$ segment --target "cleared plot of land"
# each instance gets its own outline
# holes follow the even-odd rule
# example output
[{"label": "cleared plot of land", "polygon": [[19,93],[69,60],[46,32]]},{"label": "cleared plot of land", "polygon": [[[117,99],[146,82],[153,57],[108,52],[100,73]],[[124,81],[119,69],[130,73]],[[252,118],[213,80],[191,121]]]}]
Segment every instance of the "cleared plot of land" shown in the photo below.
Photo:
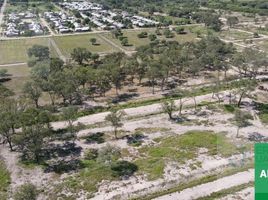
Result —
[{"label": "cleared plot of land", "polygon": [[27,3],[23,2],[23,3],[18,2],[10,4],[10,3],[7,5],[6,12],[24,12],[28,10],[32,10],[32,9],[36,10],[40,12],[44,12],[49,10],[52,11],[58,11],[58,10],[53,4],[48,2],[43,2],[39,1],[37,2]]},{"label": "cleared plot of land", "polygon": [[[140,38],[139,39],[138,34],[142,32],[146,32],[149,34],[155,34],[155,28],[150,28],[152,29],[136,30],[126,30],[121,32],[123,32],[123,36],[128,38],[129,46],[122,46],[120,41],[120,40],[115,38],[112,34],[113,33],[104,33],[103,36],[104,36],[108,39],[116,44],[121,46],[125,49],[128,50],[134,50],[138,47],[149,44],[150,42],[149,38]],[[192,33],[188,30],[185,30],[189,33],[185,34],[178,34],[174,33],[174,37],[172,38],[167,38],[163,35],[159,36],[156,37],[160,40],[174,41],[174,40],[179,42],[180,43],[188,42],[191,41],[195,40],[196,36],[196,34]]]},{"label": "cleared plot of land", "polygon": [[208,151],[208,155],[218,155],[226,157],[233,155],[231,154],[239,153],[239,149],[228,139],[222,134],[216,134],[212,132],[208,131],[191,131],[181,135],[177,136],[173,136],[166,138],[158,138],[154,141],[158,144],[154,146],[148,146],[144,147],[139,150],[141,154],[145,156],[145,157],[136,161],[136,163],[141,171],[145,172],[149,175],[149,179],[154,179],[162,177],[165,165],[165,160],[171,160],[176,161],[180,163],[184,163],[188,160],[195,159],[198,155],[198,150],[201,148],[206,148]]},{"label": "cleared plot of land", "polygon": [[[74,48],[79,48],[77,47],[85,48],[94,53],[107,53],[111,52],[118,51],[118,49],[116,49],[111,45],[105,41],[96,34],[83,34],[83,35],[63,36],[54,37],[54,39],[59,48],[65,56],[70,57],[70,54]],[[92,45],[90,41],[91,38],[96,38],[97,40],[96,45]]]},{"label": "cleared plot of land", "polygon": [[0,41],[0,64],[9,64],[21,62],[27,62],[28,58],[27,51],[30,48],[34,45],[42,45],[50,47],[52,56],[57,56],[56,52],[55,51],[51,46],[48,38],[29,38],[25,39],[6,40]]},{"label": "cleared plot of land", "polygon": [[22,65],[18,66],[14,66],[0,67],[0,69],[7,69],[11,79],[8,81],[4,82],[4,85],[8,88],[10,89],[17,95],[21,94],[23,86],[26,81],[30,80],[30,68],[26,65]]},{"label": "cleared plot of land", "polygon": [[266,52],[268,52],[268,40],[263,40],[261,41],[256,41],[254,42],[256,47],[257,47],[262,50]]},{"label": "cleared plot of land", "polygon": [[0,66],[0,71],[1,69],[5,69],[9,72],[7,73],[13,77],[26,77],[30,75],[30,68],[26,65],[20,65],[16,66],[4,66],[6,67]]},{"label": "cleared plot of land", "polygon": [[219,35],[221,38],[229,40],[238,40],[251,39],[253,38],[253,34],[248,33],[235,30],[228,30],[226,31],[221,31]]},{"label": "cleared plot of land", "polygon": [[253,181],[254,177],[254,173],[253,169],[250,169],[250,170],[242,172],[229,176],[219,179],[215,181],[200,185],[197,186],[192,188],[186,189],[180,192],[175,193],[156,198],[156,200],[172,200],[177,198],[178,197],[185,200],[197,199],[199,197],[203,197],[208,196],[213,192],[217,192],[221,190],[241,184],[247,183]]}]

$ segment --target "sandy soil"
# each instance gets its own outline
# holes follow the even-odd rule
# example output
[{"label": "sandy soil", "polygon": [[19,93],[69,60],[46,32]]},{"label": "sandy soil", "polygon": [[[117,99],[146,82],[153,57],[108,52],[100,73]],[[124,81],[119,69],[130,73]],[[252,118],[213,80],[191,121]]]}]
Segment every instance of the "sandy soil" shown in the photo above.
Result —
[{"label": "sandy soil", "polygon": [[218,192],[225,189],[235,186],[250,182],[254,180],[254,171],[255,170],[251,169],[250,170],[243,172],[238,173],[233,175],[222,178],[215,181],[200,185],[199,185],[195,187],[186,189],[180,192],[178,192],[167,195],[157,198],[155,199],[158,200],[177,200],[181,199],[186,200],[191,200],[206,196],[208,196],[214,192]]},{"label": "sandy soil", "polygon": [[248,187],[250,188],[247,188],[234,194],[226,195],[228,196],[218,199],[219,200],[253,200],[254,198],[254,188],[252,187]]}]

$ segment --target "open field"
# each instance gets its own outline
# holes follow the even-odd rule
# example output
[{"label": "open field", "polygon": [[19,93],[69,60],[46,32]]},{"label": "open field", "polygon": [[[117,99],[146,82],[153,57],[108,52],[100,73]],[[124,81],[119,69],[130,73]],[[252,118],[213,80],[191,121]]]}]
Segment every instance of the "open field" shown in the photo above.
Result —
[{"label": "open field", "polygon": [[[124,37],[127,37],[129,42],[129,46],[122,46],[120,40],[116,39],[111,33],[104,33],[103,36],[104,36],[111,41],[120,46],[126,50],[134,50],[138,47],[149,44],[150,42],[149,38],[138,38],[138,36],[137,35],[142,32],[147,32],[149,36],[149,34],[155,34],[155,28],[147,28],[149,29],[139,30],[128,30],[122,31]],[[162,36],[157,36],[157,39],[162,40],[173,41],[177,41],[180,43],[188,42],[191,41],[195,40],[196,36],[196,34],[190,32],[188,28],[187,30],[186,28],[187,34],[178,34],[174,33],[174,37],[172,38],[165,38],[165,36],[161,35]]]},{"label": "open field", "polygon": [[221,31],[219,35],[221,38],[229,40],[240,40],[249,39],[253,39],[253,34],[248,33],[244,32],[242,32],[235,30],[228,30],[226,31]]},{"label": "open field", "polygon": [[[136,194],[149,188],[147,192],[159,191],[159,187],[163,188],[163,184],[168,189],[168,185],[180,180],[181,188],[183,188],[183,184],[187,185],[184,180],[188,183],[190,180],[197,181],[197,185],[217,180],[217,174],[212,180],[210,176],[206,177],[206,172],[216,170],[224,171],[228,165],[236,165],[236,171],[232,173],[237,173],[246,169],[244,165],[251,157],[252,149],[252,144],[246,140],[246,136],[253,129],[264,134],[264,128],[259,129],[255,127],[256,120],[250,128],[244,128],[240,138],[235,138],[235,128],[231,121],[233,114],[222,110],[222,106],[215,104],[214,108],[207,110],[206,106],[202,106],[202,110],[214,113],[203,117],[195,117],[190,107],[184,115],[193,125],[169,121],[166,115],[155,110],[154,114],[150,113],[150,118],[144,117],[146,111],[145,107],[129,109],[124,109],[129,119],[125,118],[124,125],[120,132],[118,140],[114,140],[112,127],[101,120],[103,113],[97,114],[88,118],[84,118],[77,121],[87,124],[87,128],[79,131],[78,135],[80,139],[77,144],[85,150],[92,148],[103,148],[107,143],[120,149],[122,158],[124,160],[132,161],[138,168],[136,175],[139,177],[120,180],[109,167],[100,163],[95,160],[82,160],[84,168],[74,176],[64,179],[64,181],[54,187],[57,190],[50,194],[52,199],[57,194],[61,197],[65,197],[61,191],[66,190],[73,194],[75,199],[79,190],[85,190],[88,198],[98,191],[97,195],[92,199],[98,199],[120,197],[120,199],[129,198],[130,191]],[[138,142],[132,143],[127,138],[138,134],[143,136]],[[224,123],[226,133],[215,133]],[[88,125],[96,124],[93,119],[99,119],[97,127],[89,127]],[[105,179],[99,187],[95,187],[102,179]],[[222,188],[229,188],[224,183]],[[207,187],[206,191],[210,194],[211,192]],[[204,179],[198,180],[204,175]],[[207,124],[206,120],[212,123]],[[144,113],[140,112],[142,108]],[[242,162],[242,167],[239,163]],[[88,177],[91,177],[90,182]]]},{"label": "open field", "polygon": [[[25,15],[28,11],[33,13],[32,17],[42,25],[49,27],[51,34],[28,37],[22,35],[34,25],[24,28],[14,13],[8,16],[0,42],[0,200],[14,199],[18,196],[30,195],[25,199],[48,200],[189,200],[252,200],[254,179],[254,147],[256,143],[268,141],[268,61],[263,52],[268,52],[268,36],[256,34],[258,27],[246,31],[247,24],[256,25],[256,21],[261,20],[260,15],[256,15],[221,10],[223,2],[207,2],[207,7],[198,6],[196,2],[172,2],[172,0],[152,2],[141,0],[141,6],[131,1],[122,2],[112,1],[90,1],[30,2],[23,4],[13,4],[8,0],[7,12],[26,12],[17,15],[30,22],[31,15]],[[50,58],[45,47],[34,48],[36,58],[28,58],[27,51],[35,44],[50,47]],[[14,27],[22,30],[16,34],[8,34]],[[227,5],[238,4],[229,0],[223,0]],[[179,21],[192,24],[178,26]],[[248,47],[257,51],[245,51]],[[13,91],[14,95],[10,94],[7,88]],[[62,60],[51,59],[56,56]]]},{"label": "open field", "polygon": [[57,7],[53,6],[53,4],[51,3],[43,2],[39,1],[37,2],[29,2],[28,5],[28,7],[26,3],[15,2],[17,3],[13,4],[15,3],[8,3],[6,8],[5,12],[9,13],[10,12],[24,12],[26,10],[35,10],[39,12],[43,12],[49,10],[54,11],[58,11]]},{"label": "open field", "polygon": [[[56,43],[62,52],[65,56],[70,57],[70,54],[73,49],[78,47],[85,48],[94,53],[110,53],[119,50],[112,46],[101,38],[96,34],[80,34],[82,35],[64,36],[53,37]],[[95,38],[97,39],[97,43],[96,45],[92,45],[90,42],[90,38]]]},{"label": "open field", "polygon": [[[0,41],[0,64],[9,64],[23,62],[27,62],[28,58],[27,51],[30,48],[34,45],[39,45],[50,46],[49,39],[47,38],[30,38],[28,39],[22,39],[8,40],[4,40]],[[51,53],[53,57],[57,56],[57,55],[55,51],[51,46]]]},{"label": "open field", "polygon": [[4,83],[5,86],[11,90],[17,95],[20,95],[22,91],[23,86],[26,81],[30,80],[30,68],[26,65],[21,65],[19,66],[14,66],[0,67],[0,69],[7,69],[10,76],[11,80],[8,81]]}]

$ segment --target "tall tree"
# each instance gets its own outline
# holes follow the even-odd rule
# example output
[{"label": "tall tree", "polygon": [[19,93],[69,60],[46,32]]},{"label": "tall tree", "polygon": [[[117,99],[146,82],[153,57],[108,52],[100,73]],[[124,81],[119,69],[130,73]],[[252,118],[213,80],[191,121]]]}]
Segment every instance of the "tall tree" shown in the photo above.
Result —
[{"label": "tall tree", "polygon": [[32,47],[28,49],[28,53],[27,51],[29,57],[35,56],[33,57],[37,58],[38,61],[42,61],[43,60],[48,59],[50,54],[49,49],[47,46],[39,45],[33,45]]},{"label": "tall tree", "polygon": [[240,136],[239,135],[239,131],[240,129],[249,125],[249,121],[247,120],[252,120],[253,118],[251,114],[247,112],[239,110],[238,108],[235,112],[234,119],[235,123],[237,127],[237,132],[236,137]]},{"label": "tall tree", "polygon": [[76,132],[77,134],[77,130],[74,124],[74,122],[77,120],[78,116],[78,108],[74,106],[71,106],[66,108],[63,111],[62,116],[63,114],[63,119],[67,121],[68,125],[68,128],[67,128],[70,134],[71,134],[71,139],[72,137],[73,141],[74,144],[77,137]]},{"label": "tall tree", "polygon": [[173,115],[173,113],[176,108],[174,100],[168,100],[170,101],[165,101],[161,104],[162,108],[163,111],[168,114],[170,120],[174,119],[173,118],[172,113]]},{"label": "tall tree", "polygon": [[13,99],[7,99],[7,98],[1,101],[0,102],[0,134],[8,144],[11,151],[13,151],[13,137],[15,136],[16,132],[15,130],[16,128],[19,124],[19,117],[21,113],[20,107],[19,106],[17,101]]},{"label": "tall tree", "polygon": [[42,90],[41,89],[37,83],[32,81],[28,81],[30,82],[26,82],[23,89],[23,92],[26,97],[33,101],[37,109],[39,106],[39,100],[42,94]]},{"label": "tall tree", "polygon": [[86,49],[87,48],[81,48],[80,47],[73,49],[73,51],[71,53],[71,58],[75,61],[80,65],[82,65],[84,61],[88,61],[89,60],[91,56],[91,52]]},{"label": "tall tree", "polygon": [[111,113],[106,116],[105,120],[109,122],[110,122],[114,129],[114,134],[116,139],[118,139],[117,135],[118,131],[118,127],[119,128],[123,126],[122,119],[123,115],[124,117],[124,113],[121,111],[113,111],[115,110],[111,111]]}]

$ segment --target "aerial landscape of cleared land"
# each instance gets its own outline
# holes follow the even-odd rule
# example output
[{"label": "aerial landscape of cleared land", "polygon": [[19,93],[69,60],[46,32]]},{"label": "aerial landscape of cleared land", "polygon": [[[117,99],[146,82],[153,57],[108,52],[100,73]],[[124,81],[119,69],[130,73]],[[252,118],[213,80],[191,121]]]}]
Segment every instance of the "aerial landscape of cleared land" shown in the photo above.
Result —
[{"label": "aerial landscape of cleared land", "polygon": [[149,1],[145,0],[81,0],[73,1],[0,0],[0,200],[85,200],[89,199],[102,200],[142,200],[146,199],[167,200],[254,200],[254,144],[268,142],[268,2],[264,0],[220,0],[216,1],[174,0]]}]

